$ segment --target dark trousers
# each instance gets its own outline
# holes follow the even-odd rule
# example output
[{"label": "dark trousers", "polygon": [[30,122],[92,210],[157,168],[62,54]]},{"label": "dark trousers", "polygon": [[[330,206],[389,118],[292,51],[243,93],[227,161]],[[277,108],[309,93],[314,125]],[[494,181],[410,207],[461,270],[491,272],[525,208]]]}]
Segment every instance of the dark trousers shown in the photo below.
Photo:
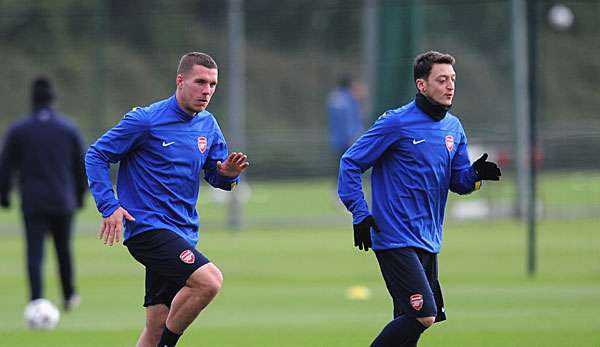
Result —
[{"label": "dark trousers", "polygon": [[31,300],[37,299],[43,297],[43,288],[42,269],[44,257],[44,243],[47,233],[51,234],[53,239],[58,261],[60,277],[64,299],[66,300],[74,293],[73,278],[73,265],[71,247],[71,232],[72,214],[51,214],[37,213],[35,214],[24,214],[24,219],[26,235],[26,248],[27,266],[29,279],[30,295]]}]

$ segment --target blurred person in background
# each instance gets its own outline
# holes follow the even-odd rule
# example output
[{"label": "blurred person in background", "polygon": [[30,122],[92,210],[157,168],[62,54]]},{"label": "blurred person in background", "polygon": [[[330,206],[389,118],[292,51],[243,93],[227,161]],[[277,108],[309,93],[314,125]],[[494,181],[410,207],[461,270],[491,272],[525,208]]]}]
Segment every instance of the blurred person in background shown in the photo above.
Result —
[{"label": "blurred person in background", "polygon": [[[373,248],[388,290],[393,300],[393,320],[387,324],[370,346],[416,346],[420,336],[429,326],[446,319],[442,293],[438,278],[437,256],[441,247],[444,212],[449,190],[459,194],[468,194],[480,188],[482,180],[499,180],[501,173],[496,164],[488,161],[486,153],[471,165],[469,160],[466,135],[458,118],[449,112],[455,92],[454,57],[431,50],[416,57],[413,69],[417,93],[413,101],[399,108],[387,111],[343,155],[340,164],[338,193],[342,201],[353,216],[354,243],[360,250]],[[372,167],[372,196],[373,206],[370,212],[362,190],[361,174]]]},{"label": "blurred person in background", "polygon": [[359,136],[363,132],[361,102],[365,95],[366,91],[363,85],[349,76],[345,75],[339,78],[337,86],[328,96],[327,107],[329,130],[329,139],[330,147],[338,162],[342,155]]},{"label": "blurred person in background", "polygon": [[[202,171],[207,182],[214,187],[231,191],[240,180],[239,176],[249,165],[246,155],[234,152],[229,154],[224,137],[214,116],[206,110],[218,83],[218,68],[214,60],[205,53],[189,52],[182,57],[177,70],[175,95],[146,107],[135,107],[114,127],[97,140],[89,149],[86,156],[86,166],[90,188],[103,219],[98,237],[107,245],[119,242],[124,222],[124,242],[132,256],[146,268],[145,281],[146,293],[143,305],[146,309],[146,325],[137,343],[138,347],[170,347],[175,345],[184,331],[219,292],[223,279],[221,271],[201,253],[197,250],[199,219],[196,209]],[[117,185],[117,200],[109,174],[109,165],[120,162]]]},{"label": "blurred person in background", "polygon": [[53,239],[58,261],[64,309],[68,311],[78,306],[80,301],[74,285],[73,257],[71,248],[73,216],[76,209],[82,207],[87,186],[84,170],[82,141],[78,128],[74,123],[58,113],[52,106],[55,94],[50,81],[43,76],[34,80],[32,86],[32,111],[30,115],[12,125],[6,135],[0,159],[0,205],[4,208],[10,208],[10,195],[13,176],[18,175],[22,214],[25,227],[27,264],[30,294],[30,301],[43,297],[42,269],[44,257],[44,243],[46,234],[50,233]]}]

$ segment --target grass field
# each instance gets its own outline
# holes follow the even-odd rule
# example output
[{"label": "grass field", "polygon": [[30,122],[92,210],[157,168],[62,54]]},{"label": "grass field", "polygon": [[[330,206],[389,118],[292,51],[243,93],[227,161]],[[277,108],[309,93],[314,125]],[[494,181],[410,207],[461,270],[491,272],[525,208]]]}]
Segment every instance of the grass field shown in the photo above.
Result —
[{"label": "grass field", "polygon": [[[252,197],[245,213],[254,221],[245,231],[229,232],[223,226],[223,208],[200,206],[207,231],[202,231],[200,249],[223,270],[225,280],[223,291],[184,335],[179,346],[299,346],[366,346],[391,317],[391,304],[372,252],[362,253],[353,248],[348,216],[332,203],[327,183],[255,184]],[[523,224],[509,221],[450,223],[446,226],[444,245],[440,258],[441,280],[447,305],[448,321],[436,325],[424,334],[420,346],[600,346],[600,224],[598,218],[562,221],[543,221],[539,227],[539,270],[533,279],[525,275],[525,234]],[[133,346],[143,324],[143,269],[131,259],[124,246],[106,247],[94,238],[98,217],[90,207],[80,215],[75,243],[78,284],[83,300],[80,310],[63,315],[59,327],[52,332],[30,332],[25,327],[21,317],[27,296],[18,213],[0,213],[0,346]],[[47,297],[55,302],[59,299],[53,249],[47,248],[51,256],[46,267]],[[364,301],[348,300],[345,290],[354,285],[363,285],[371,289],[371,299]]]}]

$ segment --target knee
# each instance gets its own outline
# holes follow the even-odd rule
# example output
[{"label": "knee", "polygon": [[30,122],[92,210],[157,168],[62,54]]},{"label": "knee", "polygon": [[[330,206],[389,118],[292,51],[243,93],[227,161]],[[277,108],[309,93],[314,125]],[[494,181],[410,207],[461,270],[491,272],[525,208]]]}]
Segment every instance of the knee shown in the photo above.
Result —
[{"label": "knee", "polygon": [[212,265],[209,274],[206,286],[207,286],[207,291],[214,296],[218,294],[218,293],[221,289],[223,282],[223,276],[220,270],[215,266],[211,264],[209,265]]},{"label": "knee", "polygon": [[435,320],[435,316],[432,316],[428,317],[421,317],[415,318],[426,328],[428,328],[434,324]]},{"label": "knee", "polygon": [[221,275],[219,271],[219,275],[212,276],[209,280],[206,281],[203,287],[208,294],[212,296],[216,296],[219,292],[221,289],[223,281],[222,275]]},{"label": "knee", "polygon": [[221,272],[217,267],[210,263],[209,263],[195,271],[192,275],[188,281],[188,285],[193,288],[200,290],[204,293],[214,297],[218,294],[222,286],[223,280],[223,276]]}]

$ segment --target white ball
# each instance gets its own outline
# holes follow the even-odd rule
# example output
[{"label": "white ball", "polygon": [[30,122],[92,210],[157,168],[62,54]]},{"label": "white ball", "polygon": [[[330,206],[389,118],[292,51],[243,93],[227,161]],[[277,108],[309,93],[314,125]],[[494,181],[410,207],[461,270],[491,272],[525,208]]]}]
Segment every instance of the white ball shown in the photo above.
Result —
[{"label": "white ball", "polygon": [[556,4],[551,7],[548,13],[548,20],[551,27],[558,31],[564,31],[569,29],[573,25],[575,17],[571,9],[563,4]]},{"label": "white ball", "polygon": [[60,318],[60,312],[49,300],[41,298],[31,301],[26,307],[24,313],[24,318],[29,328],[36,330],[50,330],[56,327]]}]

